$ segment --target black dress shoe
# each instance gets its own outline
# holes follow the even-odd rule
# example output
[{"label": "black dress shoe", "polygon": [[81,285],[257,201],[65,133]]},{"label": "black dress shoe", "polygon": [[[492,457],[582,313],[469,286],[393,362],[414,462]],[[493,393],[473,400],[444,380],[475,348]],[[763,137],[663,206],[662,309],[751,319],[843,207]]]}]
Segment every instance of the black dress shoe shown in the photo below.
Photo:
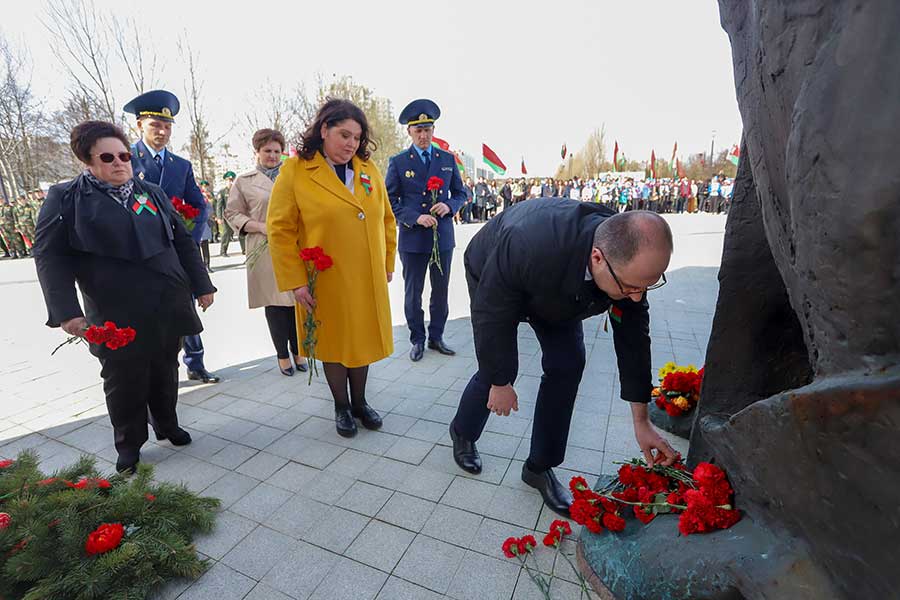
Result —
[{"label": "black dress shoe", "polygon": [[369,404],[364,404],[361,408],[354,407],[351,409],[351,413],[355,418],[359,419],[365,428],[371,430],[376,430],[381,428],[383,423],[382,419],[379,414]]},{"label": "black dress shoe", "polygon": [[188,371],[188,380],[199,380],[205,383],[218,383],[221,379],[216,375],[209,372],[204,368],[192,371]]},{"label": "black dress shoe", "polygon": [[522,469],[522,481],[539,491],[546,505],[553,511],[566,518],[570,518],[570,508],[573,500],[572,494],[556,477],[552,469],[548,469],[542,472],[531,471],[525,462]]},{"label": "black dress shoe", "polygon": [[456,355],[455,351],[450,348],[441,340],[429,340],[428,345],[429,349],[435,350],[444,355],[451,356]]},{"label": "black dress shoe", "polygon": [[451,423],[449,429],[450,435],[453,445],[453,456],[456,463],[459,467],[468,472],[474,474],[479,474],[482,470],[482,462],[478,451],[473,441],[466,440],[460,437],[456,432],[453,424]]},{"label": "black dress shoe", "polygon": [[296,369],[300,372],[304,372],[304,373],[308,371],[309,367],[307,362],[298,362],[295,360]]},{"label": "black dress shoe", "polygon": [[335,420],[336,430],[339,435],[343,437],[353,437],[357,434],[358,430],[356,423],[350,409],[335,409]]},{"label": "black dress shoe", "polygon": [[119,456],[116,463],[116,472],[128,475],[134,474],[136,471],[137,465],[139,461],[139,455],[135,458]]},{"label": "black dress shoe", "polygon": [[424,345],[420,343],[412,344],[409,356],[410,356],[411,361],[416,362],[420,361],[424,355]]},{"label": "black dress shoe", "polygon": [[192,441],[190,434],[185,429],[178,428],[170,433],[163,433],[156,431],[154,431],[157,440],[160,441],[168,439],[174,446],[182,446],[190,444]]},{"label": "black dress shoe", "polygon": [[293,376],[294,374],[294,369],[291,365],[291,367],[285,368],[280,368],[280,371],[283,375],[288,376]]}]

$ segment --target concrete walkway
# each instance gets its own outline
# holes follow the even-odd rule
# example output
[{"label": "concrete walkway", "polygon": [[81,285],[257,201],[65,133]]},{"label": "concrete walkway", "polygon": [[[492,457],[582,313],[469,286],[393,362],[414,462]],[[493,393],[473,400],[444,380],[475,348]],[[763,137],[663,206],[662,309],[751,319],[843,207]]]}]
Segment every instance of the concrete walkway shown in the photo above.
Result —
[{"label": "concrete walkway", "polygon": [[[522,462],[527,457],[534,400],[541,376],[539,346],[528,326],[519,327],[519,412],[505,419],[492,415],[479,447],[484,457],[484,472],[476,477],[460,471],[452,460],[447,426],[475,363],[460,251],[479,226],[457,227],[458,243],[451,282],[451,317],[444,339],[459,353],[450,359],[429,351],[419,364],[410,363],[402,309],[402,281],[391,284],[396,353],[371,368],[368,401],[384,415],[384,429],[344,440],[335,434],[329,392],[322,376],[307,387],[305,377],[284,378],[277,369],[262,312],[246,309],[246,282],[240,257],[214,260],[217,303],[203,316],[207,366],[225,379],[217,385],[196,385],[183,375],[178,416],[195,440],[184,448],[148,442],[141,460],[156,464],[157,479],[183,482],[192,490],[221,499],[223,508],[215,533],[197,540],[198,549],[214,566],[197,582],[175,582],[159,592],[159,599],[270,600],[408,599],[503,600],[542,597],[515,561],[503,558],[500,546],[505,537],[544,532],[556,515],[544,509],[539,495],[519,481]],[[112,471],[115,454],[96,360],[81,346],[66,347],[51,358],[48,354],[65,336],[42,325],[46,316],[32,260],[0,260],[0,289],[6,314],[0,357],[0,459],[30,447],[40,454],[44,468],[53,471],[85,453],[97,456],[101,469]],[[664,288],[650,293],[654,367],[671,360],[702,365],[715,303],[725,217],[712,215],[670,215],[677,249]],[[584,322],[588,364],[576,406],[562,479],[578,474],[593,477],[616,470],[615,462],[637,455],[627,405],[618,398],[619,383],[610,332],[604,332],[602,317]],[[576,579],[562,559],[553,565],[548,551],[539,551],[541,570],[553,575],[553,594],[562,600],[579,597]],[[672,442],[684,453],[687,444],[677,439]]]}]

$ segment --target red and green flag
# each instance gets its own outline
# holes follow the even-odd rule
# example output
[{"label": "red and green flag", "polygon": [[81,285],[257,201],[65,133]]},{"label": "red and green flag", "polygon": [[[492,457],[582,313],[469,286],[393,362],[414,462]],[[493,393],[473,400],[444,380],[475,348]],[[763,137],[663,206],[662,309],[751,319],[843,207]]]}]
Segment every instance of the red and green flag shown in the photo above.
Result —
[{"label": "red and green flag", "polygon": [[677,141],[676,141],[673,148],[672,156],[670,162],[670,167],[672,171],[675,171],[677,166],[676,161],[676,155],[678,146],[677,145]]},{"label": "red and green flag", "polygon": [[506,171],[506,167],[497,154],[483,142],[483,160],[493,171],[499,175],[504,175]]},{"label": "red and green flag", "polygon": [[524,160],[524,158],[522,158],[521,161],[521,174],[523,175],[527,175],[527,171],[526,166]]},{"label": "red and green flag", "polygon": [[460,158],[455,152],[451,151],[450,146],[448,142],[442,139],[433,136],[432,141],[432,146],[436,147],[445,151],[452,153],[454,157],[455,163],[462,176],[466,175],[465,174],[465,168]]},{"label": "red and green flag", "polygon": [[562,144],[561,153],[561,157],[564,161],[566,159],[567,151],[567,147],[565,143]]},{"label": "red and green flag", "polygon": [[656,163],[655,150],[651,150],[650,172],[651,179],[656,179],[656,175],[655,164]]},{"label": "red and green flag", "polygon": [[613,161],[613,169],[614,171],[618,171],[618,157],[619,149],[618,144],[616,139],[614,146]]},{"label": "red and green flag", "polygon": [[733,145],[731,149],[728,154],[727,159],[735,165],[738,165],[739,160],[740,156],[740,150],[737,145]]}]

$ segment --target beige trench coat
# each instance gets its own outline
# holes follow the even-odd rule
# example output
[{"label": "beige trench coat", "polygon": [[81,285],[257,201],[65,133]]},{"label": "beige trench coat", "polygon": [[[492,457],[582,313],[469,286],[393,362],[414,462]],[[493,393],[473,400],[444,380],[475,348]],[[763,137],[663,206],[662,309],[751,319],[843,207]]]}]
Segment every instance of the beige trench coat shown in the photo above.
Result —
[{"label": "beige trench coat", "polygon": [[[249,220],[266,223],[269,199],[274,183],[265,175],[256,169],[237,177],[230,191],[224,212],[224,216],[235,232],[239,232]],[[294,298],[292,292],[280,292],[277,287],[270,254],[267,247],[251,267],[247,268],[249,306],[251,309],[266,306],[295,306]],[[248,233],[246,239],[246,251],[248,255],[267,239],[262,233]]]}]

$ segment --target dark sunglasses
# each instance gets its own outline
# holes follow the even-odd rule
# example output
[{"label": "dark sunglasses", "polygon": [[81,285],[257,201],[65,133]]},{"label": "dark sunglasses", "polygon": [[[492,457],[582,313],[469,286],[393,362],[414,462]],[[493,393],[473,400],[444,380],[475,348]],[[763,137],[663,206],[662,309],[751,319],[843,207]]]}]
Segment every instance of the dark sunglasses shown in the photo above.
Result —
[{"label": "dark sunglasses", "polygon": [[98,155],[101,161],[105,163],[112,163],[117,156],[122,163],[127,163],[131,162],[132,156],[131,152],[121,152],[117,154],[109,153],[102,153]]}]

